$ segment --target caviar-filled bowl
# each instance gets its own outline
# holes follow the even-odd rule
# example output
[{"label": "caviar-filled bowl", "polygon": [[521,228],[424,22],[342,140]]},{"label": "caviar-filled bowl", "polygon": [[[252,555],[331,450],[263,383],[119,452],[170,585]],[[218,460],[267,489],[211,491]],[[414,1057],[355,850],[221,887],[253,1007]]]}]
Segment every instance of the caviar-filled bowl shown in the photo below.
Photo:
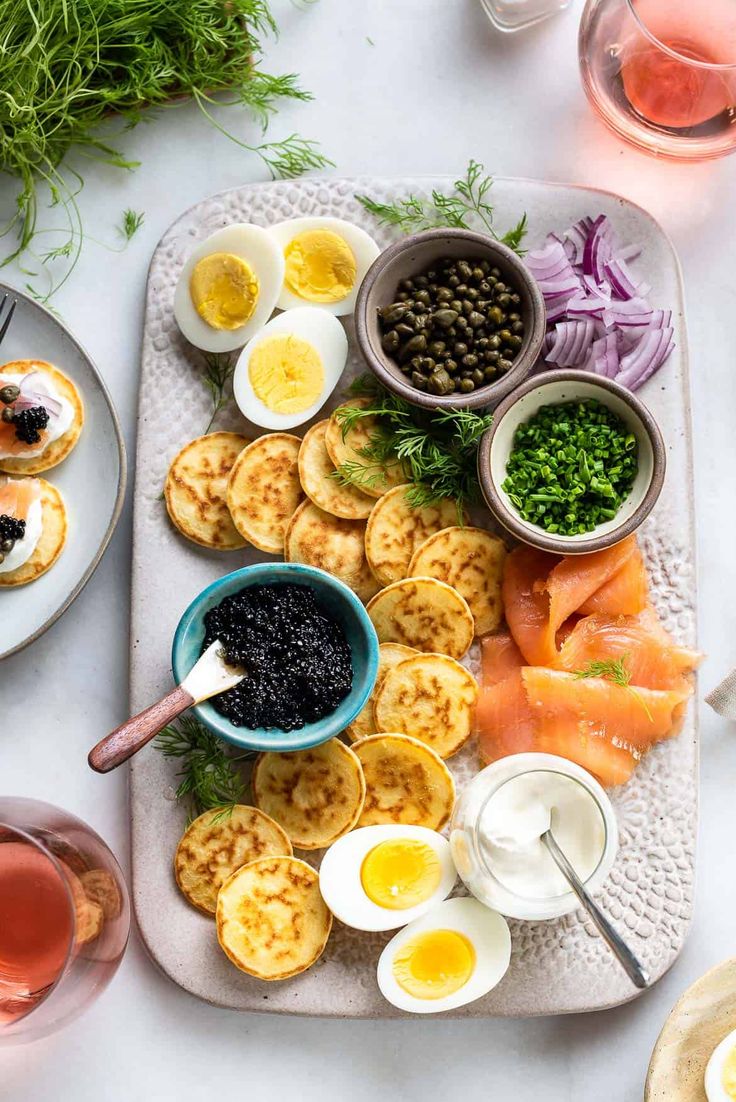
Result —
[{"label": "caviar-filled bowl", "polygon": [[[269,625],[277,642],[270,644],[266,630],[266,648],[253,650],[251,668],[259,683],[249,680],[247,652],[241,659],[247,675],[238,687],[245,717],[250,722],[253,714],[285,712],[284,726],[246,726],[232,721],[222,710],[225,693],[193,708],[196,715],[214,734],[241,748],[253,750],[294,751],[318,745],[345,729],[363,707],[374,685],[378,664],[378,637],[361,601],[349,587],[322,570],[295,563],[262,563],[239,569],[213,582],[194,599],[181,618],[174,637],[172,652],[172,670],[179,684],[197,662],[212,630],[222,624],[225,613],[242,626],[244,640],[258,639],[258,624]],[[314,720],[295,719],[296,713],[323,707],[326,714]],[[290,625],[279,638],[279,624]],[[226,657],[231,645],[224,641]],[[299,593],[286,592],[296,586]]]},{"label": "caviar-filled bowl", "polygon": [[540,353],[545,331],[545,307],[539,287],[517,254],[488,235],[464,229],[434,229],[405,238],[383,251],[368,270],[358,293],[355,312],[356,335],[362,355],[377,378],[391,392],[417,406],[430,409],[475,409],[493,407],[527,377]]},{"label": "caviar-filled bowl", "polygon": [[478,475],[484,498],[497,521],[518,540],[553,554],[572,555],[597,551],[615,545],[637,530],[656,504],[664,482],[666,463],[665,445],[658,424],[641,399],[614,381],[575,370],[561,370],[527,380],[495,409],[493,424],[481,438],[478,454]]}]

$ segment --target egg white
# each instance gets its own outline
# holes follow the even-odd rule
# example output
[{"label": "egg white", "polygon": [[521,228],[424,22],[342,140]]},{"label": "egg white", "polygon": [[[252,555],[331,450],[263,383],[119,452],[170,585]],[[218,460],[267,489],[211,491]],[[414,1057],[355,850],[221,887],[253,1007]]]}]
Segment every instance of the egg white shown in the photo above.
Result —
[{"label": "egg white", "polygon": [[704,1087],[708,1102],[732,1102],[723,1086],[721,1079],[723,1066],[728,1055],[736,1043],[736,1030],[733,1030],[724,1038],[714,1050],[707,1064],[704,1081]]},{"label": "egg white", "polygon": [[[289,429],[304,423],[316,414],[333,392],[345,368],[348,354],[348,341],[341,323],[331,313],[302,307],[279,314],[261,328],[242,351],[236,365],[233,378],[233,389],[235,400],[243,415],[254,424],[269,429]],[[323,387],[317,400],[306,409],[298,413],[282,414],[270,409],[256,395],[251,384],[249,372],[250,357],[261,342],[279,334],[299,337],[314,347],[322,362],[324,374]]]},{"label": "egg white", "polygon": [[[264,228],[246,223],[236,223],[214,233],[194,249],[185,262],[176,287],[173,306],[175,319],[182,333],[191,344],[205,351],[216,353],[228,352],[241,347],[265,324],[275,308],[284,277],[284,254],[274,239]],[[234,330],[219,330],[209,325],[200,317],[191,298],[190,281],[194,267],[203,257],[220,252],[233,254],[248,263],[259,281],[259,293],[254,312],[245,324]]]},{"label": "egg white", "polygon": [[[420,917],[449,895],[456,881],[457,875],[452,860],[448,841],[441,835],[425,827],[394,824],[362,827],[345,835],[331,846],[323,858],[320,869],[320,890],[327,906],[340,921],[353,928],[366,931],[381,931],[395,929]],[[426,901],[413,907],[400,910],[385,908],[373,902],[364,891],[361,880],[361,869],[367,854],[380,843],[401,838],[416,839],[425,843],[433,849],[440,861],[441,875],[439,886]]]},{"label": "egg white", "polygon": [[[482,997],[498,984],[505,974],[510,963],[511,941],[508,925],[502,916],[486,907],[474,898],[461,897],[443,900],[433,909],[398,932],[385,947],[378,961],[377,972],[378,986],[384,998],[398,1009],[419,1014],[437,1013],[455,1009]],[[475,950],[475,967],[467,983],[453,994],[437,999],[421,999],[411,995],[399,985],[393,974],[393,959],[404,944],[418,935],[432,930],[452,930],[465,936]]]},{"label": "egg white", "polygon": [[332,232],[341,237],[352,251],[356,264],[356,278],[353,288],[345,298],[333,303],[312,303],[295,294],[283,284],[277,302],[278,307],[285,310],[294,307],[321,308],[339,317],[353,313],[360,284],[368,270],[381,251],[375,241],[361,228],[345,220],[327,217],[302,217],[284,221],[269,227],[269,232],[277,243],[283,257],[285,249],[294,238],[302,233],[315,230],[322,230]]}]

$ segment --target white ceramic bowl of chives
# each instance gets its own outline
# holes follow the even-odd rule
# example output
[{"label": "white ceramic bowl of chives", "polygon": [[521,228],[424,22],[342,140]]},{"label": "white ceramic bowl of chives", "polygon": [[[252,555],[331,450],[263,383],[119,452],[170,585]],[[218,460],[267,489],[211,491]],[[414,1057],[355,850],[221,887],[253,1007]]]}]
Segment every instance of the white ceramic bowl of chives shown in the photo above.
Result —
[{"label": "white ceramic bowl of chives", "polygon": [[[522,542],[554,554],[572,555],[593,552],[615,545],[636,531],[654,507],[662,489],[666,467],[665,444],[657,422],[642,401],[634,394],[614,381],[582,371],[569,369],[529,378],[500,403],[494,412],[494,422],[481,439],[478,455],[478,475],[484,498],[495,518],[508,532]],[[572,535],[547,532],[544,528],[522,518],[502,487],[518,427],[535,416],[542,406],[595,399],[619,417],[637,440],[637,473],[631,489],[614,517],[588,532]]]}]

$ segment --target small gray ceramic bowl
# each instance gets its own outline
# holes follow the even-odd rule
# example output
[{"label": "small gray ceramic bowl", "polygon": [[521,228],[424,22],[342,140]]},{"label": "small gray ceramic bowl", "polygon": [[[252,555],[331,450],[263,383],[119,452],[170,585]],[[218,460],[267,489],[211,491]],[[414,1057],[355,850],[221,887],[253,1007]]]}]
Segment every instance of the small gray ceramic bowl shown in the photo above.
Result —
[{"label": "small gray ceramic bowl", "polygon": [[[415,405],[427,409],[470,409],[492,407],[526,378],[537,360],[544,336],[546,314],[542,295],[535,281],[516,253],[487,235],[463,229],[434,229],[407,237],[382,252],[368,271],[359,290],[355,311],[356,337],[362,354],[371,370],[387,389]],[[444,257],[472,260],[486,259],[496,267],[520,295],[521,303],[518,308],[525,325],[524,340],[510,370],[498,379],[467,394],[434,395],[414,388],[393,359],[382,349],[378,310],[394,301],[400,279],[422,273],[434,262]]]},{"label": "small gray ceramic bowl", "polygon": [[288,732],[278,729],[237,727],[219,713],[210,701],[194,706],[193,712],[214,734],[239,747],[252,750],[290,751],[306,749],[320,744],[345,729],[363,707],[373,687],[377,673],[379,652],[377,635],[364,607],[354,592],[336,578],[321,570],[301,564],[272,562],[252,565],[223,576],[204,589],[186,609],[176,630],[172,650],[172,668],[177,685],[185,678],[200,656],[205,634],[204,615],[224,599],[254,584],[292,583],[312,588],[318,599],[343,628],[351,651],[353,678],[351,691],[335,710],[322,720]]},{"label": "small gray ceramic bowl", "polygon": [[[520,541],[549,552],[568,555],[587,553],[615,545],[637,530],[654,506],[662,489],[666,466],[665,445],[657,423],[645,405],[632,393],[612,380],[575,370],[559,370],[529,379],[496,408],[492,427],[481,438],[478,455],[478,475],[485,500],[494,516],[502,526]],[[517,427],[534,416],[541,406],[594,398],[618,415],[635,435],[638,446],[638,472],[630,493],[614,518],[591,532],[573,536],[555,535],[522,519],[501,487]]]}]

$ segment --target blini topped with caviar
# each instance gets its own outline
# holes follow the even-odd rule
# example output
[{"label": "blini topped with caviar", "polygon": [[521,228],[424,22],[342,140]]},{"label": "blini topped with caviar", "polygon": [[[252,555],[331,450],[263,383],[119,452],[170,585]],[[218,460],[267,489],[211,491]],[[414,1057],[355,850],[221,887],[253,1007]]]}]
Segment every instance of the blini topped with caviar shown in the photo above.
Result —
[{"label": "blini topped with caviar", "polygon": [[0,369],[0,471],[13,474],[35,475],[48,470],[62,462],[70,453],[78,441],[84,422],[84,409],[81,397],[74,383],[59,369],[44,360],[18,360],[4,364]]}]

